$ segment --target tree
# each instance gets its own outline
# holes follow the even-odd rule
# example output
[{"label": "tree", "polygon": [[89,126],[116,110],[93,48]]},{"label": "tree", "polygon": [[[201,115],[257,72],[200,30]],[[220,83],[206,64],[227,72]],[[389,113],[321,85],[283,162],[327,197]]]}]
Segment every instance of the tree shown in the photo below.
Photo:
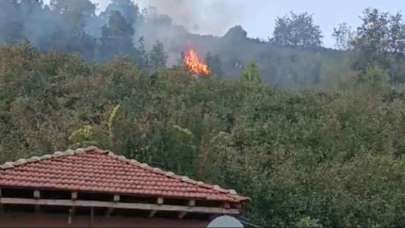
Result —
[{"label": "tree", "polygon": [[242,81],[252,83],[261,83],[262,80],[261,75],[259,68],[255,62],[250,62],[244,70],[242,74]]},{"label": "tree", "polygon": [[387,71],[378,67],[379,66],[370,66],[367,70],[366,72],[360,74],[359,77],[359,81],[364,83],[370,86],[378,91],[384,91],[383,89],[387,84],[388,86],[389,78]]},{"label": "tree", "polygon": [[227,33],[224,35],[223,39],[225,39],[229,42],[233,44],[247,40],[247,33],[242,26],[238,25],[239,26],[235,26],[229,29]]},{"label": "tree", "polygon": [[393,67],[399,64],[405,53],[405,24],[402,23],[402,18],[401,14],[391,15],[386,12],[381,12],[376,9],[366,9],[362,18],[362,25],[357,28],[357,32],[353,44],[353,46],[356,56],[355,60],[353,64],[353,68],[364,73],[371,68],[377,67],[383,70],[388,70],[391,79],[396,78],[398,74]]},{"label": "tree", "polygon": [[[181,68],[161,69],[151,78],[130,61],[118,59],[106,64],[92,64],[73,56],[55,53],[47,54],[26,45],[0,47],[0,161],[8,161],[72,147],[94,144],[119,152],[126,156],[209,183],[217,183],[226,188],[231,188],[251,198],[247,208],[247,218],[261,227],[405,227],[403,199],[405,186],[405,91],[386,89],[386,70],[370,67],[367,74],[362,76],[371,86],[347,87],[343,90],[282,90],[260,83],[260,69],[254,62],[246,66],[241,81],[221,80],[194,80]],[[304,64],[313,60],[306,55]],[[296,60],[289,65],[299,64]]]},{"label": "tree", "polygon": [[86,24],[86,20],[95,15],[95,11],[96,7],[90,0],[68,0],[70,1],[62,0],[51,0],[50,5],[53,12],[60,15],[63,19],[63,21],[66,25],[71,27],[72,32],[82,32],[84,27]]},{"label": "tree", "polygon": [[55,31],[50,35],[51,37],[50,43],[48,49],[60,51],[67,53],[72,53],[79,54],[88,59],[93,59],[95,53],[96,43],[94,38],[89,36],[84,30],[89,19],[95,17],[95,12],[96,6],[89,0],[73,0],[69,1],[61,0],[51,0],[50,5],[51,13],[53,21],[48,23],[52,23],[52,27]]},{"label": "tree", "polygon": [[386,68],[388,63],[387,58],[389,43],[389,15],[385,12],[381,13],[376,9],[366,9],[362,18],[362,24],[357,30],[356,38],[353,44],[358,57],[354,64],[354,68],[363,71],[367,70],[371,65],[377,65],[381,67]]},{"label": "tree", "polygon": [[321,46],[322,42],[322,35],[319,26],[314,24],[313,17],[309,13],[296,14],[293,12],[291,12],[289,17],[287,16],[281,18],[277,18],[276,23],[275,29],[273,33],[273,38],[270,40],[275,44],[283,46],[304,47],[317,47]]},{"label": "tree", "polygon": [[346,23],[341,23],[343,24],[339,24],[334,30],[332,34],[332,35],[335,39],[335,47],[341,50],[347,50],[352,48],[352,44],[354,37],[354,32],[353,32],[351,27]]},{"label": "tree", "polygon": [[101,52],[99,57],[103,60],[109,59],[115,56],[125,56],[134,57],[136,53],[133,41],[134,30],[131,24],[123,17],[119,11],[113,11],[110,16],[108,24],[102,28],[101,47]]},{"label": "tree", "polygon": [[396,57],[399,56],[403,57],[405,53],[405,24],[403,24],[402,20],[402,16],[399,12],[397,14],[390,16],[390,23],[389,27],[390,37],[390,45],[389,49]]},{"label": "tree", "polygon": [[214,55],[209,52],[207,55],[205,60],[211,71],[214,75],[218,77],[222,77],[224,74],[223,68],[223,64],[221,59],[219,55]]},{"label": "tree", "polygon": [[129,0],[113,0],[107,7],[103,14],[107,15],[111,15],[114,11],[116,11],[120,12],[123,17],[131,24],[134,25],[137,23],[140,16],[139,8],[138,7],[133,1]]},{"label": "tree", "polygon": [[168,57],[166,51],[165,51],[163,43],[158,41],[152,48],[152,49],[149,54],[149,64],[154,70],[163,68],[166,66]]}]

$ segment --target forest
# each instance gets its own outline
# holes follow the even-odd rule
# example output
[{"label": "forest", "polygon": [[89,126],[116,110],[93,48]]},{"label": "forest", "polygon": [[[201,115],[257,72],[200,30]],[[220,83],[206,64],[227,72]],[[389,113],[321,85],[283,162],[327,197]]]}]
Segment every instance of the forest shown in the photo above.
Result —
[{"label": "forest", "polygon": [[[322,33],[309,14],[292,14],[278,19],[272,38],[266,41],[248,38],[242,27],[236,26],[223,37],[209,37],[192,34],[171,23],[169,17],[140,11],[132,1],[115,0],[104,11],[96,15],[94,4],[86,0],[52,0],[49,6],[37,0],[2,0],[0,5],[0,161],[3,162],[73,148],[95,145],[173,172],[233,189],[252,198],[246,209],[245,220],[263,227],[405,227],[405,200],[403,190],[405,186],[405,95],[405,25],[399,13],[394,15],[375,9],[366,9],[361,16],[362,24],[354,30],[347,24],[338,25],[334,33],[337,43],[337,49],[323,48],[321,41]],[[181,56],[186,47],[167,44],[168,40],[159,41],[158,33],[169,28],[180,41],[189,40],[203,54],[211,70],[210,77],[195,77],[183,66]],[[242,48],[229,48],[235,45]]]}]

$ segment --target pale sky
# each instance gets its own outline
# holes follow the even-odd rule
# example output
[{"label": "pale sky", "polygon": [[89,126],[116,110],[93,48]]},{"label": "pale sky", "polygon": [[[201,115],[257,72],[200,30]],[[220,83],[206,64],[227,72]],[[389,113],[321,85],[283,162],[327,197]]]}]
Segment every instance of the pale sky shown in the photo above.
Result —
[{"label": "pale sky", "polygon": [[[231,25],[242,25],[248,33],[249,37],[267,39],[271,34],[274,28],[274,22],[276,18],[286,15],[291,11],[299,13],[307,11],[313,15],[316,24],[320,25],[324,36],[324,45],[328,47],[333,47],[334,42],[331,36],[334,27],[339,23],[346,22],[355,28],[360,22],[360,17],[364,9],[369,7],[376,8],[393,13],[402,12],[405,14],[405,0],[133,0],[142,7],[152,4],[157,4],[161,3],[166,6],[173,2],[171,9],[177,10],[179,5],[178,2],[185,2],[189,5],[198,5],[198,13],[195,8],[193,13],[200,15],[194,20],[194,30],[205,34],[215,33],[215,35],[222,35]],[[190,21],[178,15],[170,15],[174,18],[176,23],[183,24]],[[108,4],[109,0],[91,0],[99,4],[100,9],[104,7]],[[170,9],[164,9],[161,11],[168,14],[172,13]],[[222,21],[223,26],[219,27],[216,26],[218,21]],[[221,10],[215,10],[214,6],[221,5]]]}]

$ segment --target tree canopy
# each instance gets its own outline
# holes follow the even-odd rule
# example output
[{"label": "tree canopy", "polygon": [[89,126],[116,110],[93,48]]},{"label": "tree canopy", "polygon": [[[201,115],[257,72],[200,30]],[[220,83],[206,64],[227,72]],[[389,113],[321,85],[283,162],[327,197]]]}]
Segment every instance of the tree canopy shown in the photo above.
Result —
[{"label": "tree canopy", "polygon": [[277,18],[275,28],[273,34],[272,41],[276,44],[284,46],[301,47],[320,47],[322,43],[322,36],[321,31],[319,26],[314,24],[313,16],[307,13],[298,14],[291,12],[289,16]]}]

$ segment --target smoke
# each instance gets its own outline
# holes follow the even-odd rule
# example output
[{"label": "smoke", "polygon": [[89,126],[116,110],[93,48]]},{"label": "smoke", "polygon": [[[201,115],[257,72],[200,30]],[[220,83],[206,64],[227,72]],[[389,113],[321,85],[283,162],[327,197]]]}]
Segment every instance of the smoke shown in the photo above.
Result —
[{"label": "smoke", "polygon": [[[227,32],[243,15],[244,11],[244,5],[248,3],[244,0],[132,0],[145,10],[145,22],[137,25],[137,33],[134,42],[143,37],[145,41],[145,46],[149,49],[158,41],[163,43],[169,57],[168,62],[169,65],[177,64],[181,58],[181,53],[191,45],[204,55],[216,48],[211,41],[215,39],[210,35],[221,36]],[[195,36],[192,34],[209,35],[203,37]]]},{"label": "smoke", "polygon": [[[222,35],[230,27],[234,25],[244,12],[245,7],[248,2],[243,0],[131,0],[142,8],[154,8],[158,14],[169,16],[175,24],[180,25],[187,29],[189,31],[194,33],[205,34]],[[111,0],[90,0],[98,6],[98,12],[103,11],[111,2]],[[45,0],[45,2],[49,2],[51,0]]]},{"label": "smoke", "polygon": [[186,28],[190,32],[202,34],[207,34],[222,35],[230,26],[234,25],[236,21],[242,12],[244,1],[234,0],[200,0],[196,1],[192,0],[142,0],[138,2],[143,6],[155,8],[159,14],[166,15],[173,19],[173,22]]}]

